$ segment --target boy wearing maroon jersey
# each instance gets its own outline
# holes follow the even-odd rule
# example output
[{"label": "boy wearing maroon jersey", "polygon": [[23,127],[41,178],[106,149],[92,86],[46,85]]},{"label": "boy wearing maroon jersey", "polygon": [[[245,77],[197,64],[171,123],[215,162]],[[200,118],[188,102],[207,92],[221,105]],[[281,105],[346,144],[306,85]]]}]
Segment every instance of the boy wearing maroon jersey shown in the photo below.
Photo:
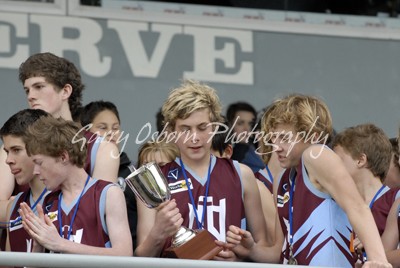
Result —
[{"label": "boy wearing maroon jersey", "polygon": [[[268,116],[263,117],[262,130],[266,139],[277,154],[281,167],[286,169],[280,178],[274,181],[273,189],[276,200],[281,227],[285,237],[285,241],[282,250],[282,263],[292,264],[339,267],[354,267],[354,262],[350,245],[352,227],[365,246],[369,259],[367,263],[368,267],[391,267],[386,258],[376,225],[369,209],[358,192],[355,184],[339,157],[326,146],[333,131],[330,113],[326,104],[316,97],[299,94],[292,94],[274,102],[274,108]],[[234,230],[229,238],[231,243],[246,245],[251,242],[251,235],[241,236],[242,230]],[[261,258],[259,261],[268,261]]]},{"label": "boy wearing maroon jersey", "polygon": [[[387,257],[390,263],[395,267],[400,267],[400,251],[399,247],[400,237],[400,198],[398,198],[393,204],[387,218],[386,225],[383,233],[381,238],[385,249]],[[399,135],[396,139],[400,140],[400,128],[399,131]],[[400,153],[399,147],[398,149],[399,151],[395,153]],[[398,164],[400,165],[400,160],[398,160]]]},{"label": "boy wearing maroon jersey", "polygon": [[28,153],[32,156],[34,164],[34,174],[40,177],[48,190],[53,191],[44,199],[43,206],[37,205],[38,216],[34,215],[28,205],[24,203],[21,204],[23,225],[34,241],[34,252],[46,250],[56,252],[82,254],[132,256],[132,243],[129,229],[125,202],[122,190],[113,183],[93,178],[85,171],[84,166],[86,154],[86,148],[81,149],[81,144],[73,142],[74,138],[80,138],[79,133],[80,126],[76,123],[59,118],[47,117],[38,120],[29,127],[28,132],[24,139],[26,143]]},{"label": "boy wearing maroon jersey", "polygon": [[[79,115],[82,104],[82,93],[85,87],[82,81],[79,71],[73,63],[65,58],[59,57],[49,52],[33,54],[21,64],[19,70],[19,79],[23,86],[29,108],[44,110],[56,118],[60,117],[66,120],[78,120]],[[95,134],[89,132],[85,132],[85,137],[88,144],[88,156],[85,165],[87,172],[95,178],[116,182],[118,177],[119,159],[119,151],[115,144],[107,142],[100,142],[101,137],[97,138]],[[5,153],[0,149],[0,172],[2,180],[2,185],[0,188],[0,221],[4,221],[6,205],[14,190],[15,186],[15,179],[9,168],[5,163]]]},{"label": "boy wearing maroon jersey", "polygon": [[49,116],[47,113],[41,110],[26,109],[15,114],[8,119],[0,130],[0,136],[2,140],[7,157],[6,162],[15,178],[17,185],[28,185],[28,189],[17,194],[13,200],[9,202],[7,210],[7,221],[9,222],[7,230],[7,240],[5,249],[8,251],[29,252],[32,250],[32,240],[27,232],[23,228],[21,218],[18,211],[20,207],[20,202],[25,202],[31,207],[33,211],[36,211],[36,205],[41,204],[47,191],[37,175],[35,176],[33,170],[34,164],[31,158],[27,154],[23,137],[28,127],[38,119],[43,116]]},{"label": "boy wearing maroon jersey", "polygon": [[[221,113],[221,106],[215,90],[206,85],[192,81],[185,81],[182,86],[171,91],[162,108],[164,119],[168,126],[168,134],[175,133],[174,141],[180,150],[180,157],[162,167],[162,171],[167,179],[171,190],[173,201],[166,201],[157,212],[139,205],[138,239],[139,245],[134,253],[139,256],[158,256],[161,252],[167,238],[173,235],[182,223],[187,228],[200,229],[207,229],[221,245],[226,239],[226,233],[230,225],[238,225],[251,230],[257,242],[257,248],[272,245],[274,241],[273,234],[268,234],[263,217],[260,217],[261,207],[260,196],[254,175],[250,168],[235,161],[222,158],[217,158],[211,154],[211,143],[215,128],[215,123],[222,122]],[[221,251],[215,258],[219,260],[237,259],[231,250]],[[279,260],[279,249],[268,251],[271,263]],[[165,217],[163,229],[159,224],[161,216]],[[260,252],[255,250],[249,258],[253,259]],[[272,238],[270,242],[266,240]]]},{"label": "boy wearing maroon jersey", "polygon": [[391,189],[382,183],[388,171],[391,159],[391,143],[383,130],[372,124],[363,124],[352,127],[346,129],[336,135],[333,144],[333,150],[339,155],[353,179],[358,189],[366,204],[370,207],[380,234],[383,233],[389,211],[393,203],[400,195],[399,189]]},{"label": "boy wearing maroon jersey", "polygon": [[387,257],[390,263],[395,267],[400,267],[400,251],[399,247],[400,237],[400,198],[394,202],[388,215],[384,232],[382,235],[382,241],[385,249]]}]

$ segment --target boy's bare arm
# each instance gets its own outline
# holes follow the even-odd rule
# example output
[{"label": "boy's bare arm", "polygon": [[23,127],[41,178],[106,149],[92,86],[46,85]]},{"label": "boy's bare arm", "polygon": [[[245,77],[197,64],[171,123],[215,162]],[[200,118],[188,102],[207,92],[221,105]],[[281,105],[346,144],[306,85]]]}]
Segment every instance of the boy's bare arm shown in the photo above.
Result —
[{"label": "boy's bare arm", "polygon": [[119,166],[120,163],[118,147],[113,143],[109,142],[102,142],[99,147],[97,153],[93,172],[92,177],[98,179],[109,181],[117,183]]},{"label": "boy's bare arm", "polygon": [[387,261],[381,240],[372,214],[369,208],[365,203],[358,191],[354,182],[343,164],[341,159],[332,151],[326,148],[321,151],[321,145],[314,145],[306,149],[303,154],[304,163],[311,181],[317,189],[327,193],[333,198],[346,213],[355,232],[365,247],[369,260],[385,263]]},{"label": "boy's bare arm", "polygon": [[[254,239],[255,243],[249,254],[251,259],[258,262],[266,262],[275,263],[279,261],[281,249],[282,245],[278,245],[278,241],[275,232],[269,234],[267,230],[274,231],[276,227],[267,229],[267,226],[264,217],[260,217],[260,213],[262,213],[262,208],[260,194],[253,172],[245,165],[240,166],[242,174],[244,189],[244,202],[247,221],[250,233],[251,233]],[[274,206],[273,202],[272,198],[267,200],[272,202],[269,206]],[[271,240],[273,244],[271,247]],[[275,213],[274,217],[276,217]]]},{"label": "boy's bare arm", "polygon": [[398,217],[398,208],[400,205],[400,199],[397,199],[393,204],[389,213],[386,224],[384,232],[381,237],[386,253],[389,262],[395,267],[400,266],[400,250],[398,249],[399,241]]},{"label": "boy's bare arm", "polygon": [[158,207],[154,209],[147,208],[140,200],[137,200],[138,208],[138,223],[137,227],[138,245],[135,251],[134,255],[144,257],[159,257],[167,238],[171,237],[177,232],[183,221],[183,219],[175,202],[175,200],[167,201],[163,203]]}]

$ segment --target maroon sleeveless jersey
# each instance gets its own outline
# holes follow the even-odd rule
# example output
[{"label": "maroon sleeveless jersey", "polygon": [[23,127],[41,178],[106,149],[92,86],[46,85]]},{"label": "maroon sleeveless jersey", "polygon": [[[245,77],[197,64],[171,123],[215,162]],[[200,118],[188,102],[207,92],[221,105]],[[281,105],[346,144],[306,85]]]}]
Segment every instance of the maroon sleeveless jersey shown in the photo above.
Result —
[{"label": "maroon sleeveless jersey", "polygon": [[63,238],[67,239],[69,228],[72,228],[70,239],[72,242],[98,247],[111,247],[105,220],[105,216],[106,194],[109,187],[114,186],[114,184],[110,182],[101,180],[92,180],[86,187],[79,204],[75,219],[72,226],[70,226],[77,202],[77,199],[68,207],[62,202],[60,212],[58,209],[61,191],[59,190],[51,193],[45,198],[44,203],[45,212],[53,222],[59,232],[60,232],[59,223],[59,218],[62,217],[62,229]]},{"label": "maroon sleeveless jersey", "polygon": [[[293,238],[292,244],[293,250],[293,254],[299,265],[325,266],[336,267],[354,267],[354,260],[349,248],[352,228],[345,213],[329,195],[316,189],[310,181],[305,167],[301,161],[298,168],[288,169],[284,172],[279,180],[277,192],[277,203],[279,219],[285,238],[285,243],[282,250],[282,263],[286,264],[289,260],[290,252],[289,248],[290,242],[289,234],[292,234]],[[292,228],[290,228],[289,210],[290,198],[292,198]],[[294,181],[293,197],[289,194],[292,186],[292,181]]]},{"label": "maroon sleeveless jersey", "polygon": [[273,190],[273,178],[270,177],[265,168],[264,169],[260,169],[260,170],[254,173],[255,177],[263,183],[268,189],[272,194]]},{"label": "maroon sleeveless jersey", "polygon": [[12,222],[9,228],[9,234],[10,250],[16,252],[31,252],[32,248],[32,243],[33,241],[30,236],[25,230],[22,225],[22,220],[16,220],[21,217],[18,211],[21,202],[26,202],[30,206],[32,206],[32,202],[31,197],[30,190],[28,187],[28,190],[20,193],[16,196],[11,207],[10,222]]},{"label": "maroon sleeveless jersey", "polygon": [[[15,196],[22,192],[28,191],[29,189],[29,184],[22,185],[18,185],[15,181],[15,186],[13,191],[12,196]],[[7,233],[6,229],[0,229],[0,234],[1,232],[0,239],[0,249],[4,251],[5,251],[5,247],[6,243]]]},{"label": "maroon sleeveless jersey", "polygon": [[[217,240],[226,241],[226,233],[230,225],[234,225],[245,229],[245,217],[243,199],[243,190],[238,162],[222,158],[211,157],[211,171],[208,195],[206,201],[206,209],[204,214],[203,225]],[[184,221],[182,225],[192,229],[199,229],[196,223],[194,208],[196,209],[200,222],[204,212],[205,202],[207,179],[207,175],[203,178],[198,177],[190,169],[186,167],[186,173],[195,204],[193,205],[190,199],[188,189],[182,172],[182,168],[179,163],[179,157],[176,160],[167,164],[162,167],[162,171],[168,181],[171,192],[171,199],[175,199]]]},{"label": "maroon sleeveless jersey", "polygon": [[383,232],[385,228],[387,217],[392,206],[394,202],[400,195],[399,189],[398,188],[390,189],[387,185],[377,198],[376,200],[373,204],[371,210],[372,213],[380,235],[382,235]]},{"label": "maroon sleeveless jersey", "polygon": [[24,192],[30,189],[29,186],[29,184],[22,185],[18,185],[15,181],[15,186],[13,191],[12,196],[14,196],[21,192]]}]

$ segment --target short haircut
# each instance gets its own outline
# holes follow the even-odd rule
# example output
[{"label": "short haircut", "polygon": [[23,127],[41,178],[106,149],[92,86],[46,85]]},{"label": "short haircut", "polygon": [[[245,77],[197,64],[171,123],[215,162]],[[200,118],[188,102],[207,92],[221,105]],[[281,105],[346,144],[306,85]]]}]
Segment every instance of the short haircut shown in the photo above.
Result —
[{"label": "short haircut", "polygon": [[55,118],[51,116],[47,117],[41,117],[28,128],[27,133],[24,137],[24,142],[25,142],[28,155],[32,155],[41,154],[55,158],[60,157],[64,152],[68,153],[71,163],[81,168],[84,167],[86,156],[86,141],[81,149],[82,142],[78,142],[84,139],[82,131],[80,131],[80,124],[72,121],[68,121],[61,118]]},{"label": "short haircut", "polygon": [[38,53],[31,56],[19,66],[19,80],[24,84],[26,79],[34,77],[44,77],[47,82],[56,86],[56,90],[59,91],[67,84],[71,85],[72,89],[72,93],[68,100],[69,105],[73,119],[74,121],[79,121],[79,115],[82,104],[82,92],[85,87],[82,81],[80,73],[76,66],[72,62],[48,52],[44,53]]},{"label": "short haircut", "polygon": [[169,161],[173,161],[175,158],[179,156],[179,150],[177,146],[174,143],[161,141],[162,142],[154,141],[149,141],[145,143],[139,148],[138,159],[138,165],[139,167],[145,163],[148,155],[153,154],[157,152],[163,153],[169,160]]},{"label": "short haircut", "polygon": [[226,118],[229,125],[232,125],[234,122],[236,118],[236,113],[242,111],[246,111],[252,113],[254,116],[255,121],[257,118],[257,113],[254,107],[248,103],[246,102],[235,102],[237,103],[230,104],[227,109],[227,111]]},{"label": "short haircut", "polygon": [[164,118],[162,114],[161,108],[157,111],[156,116],[156,124],[157,130],[160,134],[161,133],[164,127]]},{"label": "short haircut", "polygon": [[3,139],[3,137],[11,135],[17,137],[23,137],[26,132],[28,127],[41,117],[44,116],[52,116],[45,111],[38,109],[24,109],[11,116],[4,124],[0,130],[0,138]]},{"label": "short haircut", "polygon": [[[212,139],[212,143],[211,148],[212,150],[217,151],[222,155],[230,144],[231,144],[231,141],[232,140],[228,139],[228,131],[223,131],[225,132],[219,132],[214,135]],[[227,124],[226,120],[224,120],[223,124],[225,125]]]},{"label": "short haircut", "polygon": [[164,123],[168,125],[168,130],[174,130],[177,119],[186,119],[193,113],[199,110],[205,109],[209,109],[209,117],[211,122],[222,122],[221,111],[221,106],[218,95],[216,93],[215,89],[196,81],[189,80],[185,80],[181,86],[172,90],[163,105],[162,110],[162,114],[164,118]]},{"label": "short haircut", "polygon": [[373,175],[379,177],[383,181],[390,166],[392,146],[387,136],[382,129],[372,124],[363,124],[347,128],[339,133],[337,133],[333,142],[333,147],[340,146],[351,155],[353,159],[358,159],[362,154],[366,154],[368,165],[367,163],[368,168],[372,173]]},{"label": "short haircut", "polygon": [[100,100],[98,101],[94,101],[89,103],[82,108],[81,116],[80,117],[80,121],[82,126],[85,126],[92,123],[97,115],[101,112],[107,110],[112,112],[117,118],[120,124],[120,119],[118,110],[114,103],[107,101]]},{"label": "short haircut", "polygon": [[399,159],[399,149],[398,138],[390,138],[390,140],[392,147],[393,163],[395,167],[400,168]]}]

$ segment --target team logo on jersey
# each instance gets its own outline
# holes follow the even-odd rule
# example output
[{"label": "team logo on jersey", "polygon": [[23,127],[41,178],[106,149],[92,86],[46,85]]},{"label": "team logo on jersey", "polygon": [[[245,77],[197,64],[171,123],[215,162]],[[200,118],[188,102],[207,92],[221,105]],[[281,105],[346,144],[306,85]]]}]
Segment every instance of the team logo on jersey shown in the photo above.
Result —
[{"label": "team logo on jersey", "polygon": [[179,168],[175,168],[177,169],[169,170],[167,177],[171,179],[177,180],[179,177]]},{"label": "team logo on jersey", "polygon": [[[171,194],[180,192],[189,190],[185,180],[181,180],[174,183],[170,183],[169,186],[171,193]],[[190,179],[188,179],[188,182],[190,189],[193,189],[193,187],[192,183]]]},{"label": "team logo on jersey", "polygon": [[287,192],[282,196],[283,195],[278,195],[277,198],[277,207],[284,207],[285,203],[287,203],[289,200],[290,199],[289,192]]},{"label": "team logo on jersey", "polygon": [[23,227],[22,223],[22,219],[21,217],[17,217],[16,219],[10,221],[9,231],[14,231],[19,229]]},{"label": "team logo on jersey", "polygon": [[55,212],[48,212],[48,214],[47,214],[49,218],[52,222],[56,221],[58,218],[58,211],[53,211]]}]

